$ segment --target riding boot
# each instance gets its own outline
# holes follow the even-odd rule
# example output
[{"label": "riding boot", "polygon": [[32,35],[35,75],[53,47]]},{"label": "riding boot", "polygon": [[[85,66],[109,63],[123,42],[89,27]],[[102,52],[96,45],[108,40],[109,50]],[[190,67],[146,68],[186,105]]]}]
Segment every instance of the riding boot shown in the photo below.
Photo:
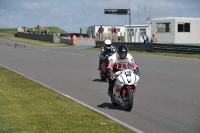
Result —
[{"label": "riding boot", "polygon": [[113,86],[109,85],[108,90],[112,95],[113,93]]},{"label": "riding boot", "polygon": [[102,62],[100,58],[99,63],[98,70],[102,69],[101,68],[101,62]]},{"label": "riding boot", "polygon": [[113,95],[113,87],[109,85],[108,90],[108,94],[111,98],[115,97]]},{"label": "riding boot", "polygon": [[99,63],[98,70],[100,70],[100,65]]}]

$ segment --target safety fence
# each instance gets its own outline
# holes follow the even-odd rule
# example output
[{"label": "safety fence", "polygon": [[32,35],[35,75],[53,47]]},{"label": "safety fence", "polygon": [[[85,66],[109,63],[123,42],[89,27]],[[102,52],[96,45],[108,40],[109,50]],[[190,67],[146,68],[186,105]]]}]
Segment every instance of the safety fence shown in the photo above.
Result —
[{"label": "safety fence", "polygon": [[15,37],[19,37],[29,39],[42,41],[46,42],[50,42],[55,43],[60,42],[60,40],[58,36],[54,34],[53,35],[49,34],[43,34],[37,33],[27,32],[21,33],[23,32],[17,32],[15,35]]},{"label": "safety fence", "polygon": [[[157,43],[153,44],[145,43],[136,43],[116,42],[111,43],[117,48],[117,47],[121,44],[127,45],[127,46],[129,49],[130,50],[142,51],[157,52],[167,52],[176,53],[193,54],[200,54],[200,44],[194,44],[196,45],[192,44],[191,45],[187,44],[163,44]],[[104,42],[102,41],[96,41],[96,47],[100,47],[104,46]]]},{"label": "safety fence", "polygon": [[156,52],[167,52],[178,53],[193,54],[200,54],[200,45],[196,44],[197,45],[191,44],[193,45],[186,44],[188,45],[184,44],[156,44],[158,43],[152,45],[152,50]]},{"label": "safety fence", "polygon": [[69,37],[61,37],[60,40],[61,43],[65,43],[68,44],[73,45],[73,40]]},{"label": "safety fence", "polygon": [[[74,43],[70,36],[66,37],[61,37],[60,40],[61,43],[65,43],[70,45],[74,45]],[[77,36],[79,37],[76,37],[76,41],[80,40],[83,41],[87,41],[90,42],[88,41],[93,42],[94,41],[95,43],[96,39],[91,37],[91,38],[81,36]]]}]

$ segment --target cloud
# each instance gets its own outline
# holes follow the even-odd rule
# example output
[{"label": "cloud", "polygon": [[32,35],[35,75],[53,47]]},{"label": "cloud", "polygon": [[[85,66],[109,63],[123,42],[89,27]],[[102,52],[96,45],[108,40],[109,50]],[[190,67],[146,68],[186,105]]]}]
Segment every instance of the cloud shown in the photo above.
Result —
[{"label": "cloud", "polygon": [[4,9],[0,9],[0,14],[2,14],[6,11]]},{"label": "cloud", "polygon": [[156,8],[156,9],[161,11],[170,10],[168,9],[176,7],[178,6],[174,3],[162,0],[155,0],[157,1],[153,1],[151,4],[152,8]]},{"label": "cloud", "polygon": [[[8,27],[13,28],[19,26],[19,25],[28,27],[32,27],[38,25],[57,26],[67,31],[79,32],[81,28],[86,28],[93,25],[121,25],[128,24],[129,19],[129,15],[110,15],[104,14],[104,9],[131,9],[131,20],[132,24],[138,24],[138,8],[139,6],[140,23],[143,24],[145,19],[144,19],[145,13],[146,15],[146,17],[150,17],[150,7],[152,10],[152,18],[175,16],[196,17],[200,17],[200,10],[199,6],[200,4],[200,0],[138,0],[81,0],[77,1],[71,0],[61,0],[57,1],[53,0],[17,0],[5,0],[7,1],[0,0],[0,28]],[[146,6],[146,14],[143,8]]]},{"label": "cloud", "polygon": [[68,18],[69,23],[71,23],[72,25],[73,21],[71,17],[69,20]]},{"label": "cloud", "polygon": [[27,11],[40,11],[45,9],[49,9],[47,8],[48,6],[47,7],[48,3],[49,2],[41,2],[43,1],[39,2],[26,1],[20,4],[20,8]]},{"label": "cloud", "polygon": [[0,18],[0,25],[4,25],[5,23],[5,18],[1,17]]}]

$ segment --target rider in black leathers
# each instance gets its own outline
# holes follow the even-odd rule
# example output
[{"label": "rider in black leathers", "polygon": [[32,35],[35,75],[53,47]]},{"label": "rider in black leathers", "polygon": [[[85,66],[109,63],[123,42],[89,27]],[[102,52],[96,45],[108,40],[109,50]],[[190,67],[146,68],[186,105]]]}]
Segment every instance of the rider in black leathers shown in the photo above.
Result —
[{"label": "rider in black leathers", "polygon": [[116,51],[116,48],[113,46],[112,45],[111,41],[108,39],[104,41],[104,45],[105,46],[101,47],[100,53],[98,55],[100,59],[99,60],[99,65],[98,70],[100,70],[100,66],[103,61],[105,58],[106,54],[113,53],[117,52]]}]

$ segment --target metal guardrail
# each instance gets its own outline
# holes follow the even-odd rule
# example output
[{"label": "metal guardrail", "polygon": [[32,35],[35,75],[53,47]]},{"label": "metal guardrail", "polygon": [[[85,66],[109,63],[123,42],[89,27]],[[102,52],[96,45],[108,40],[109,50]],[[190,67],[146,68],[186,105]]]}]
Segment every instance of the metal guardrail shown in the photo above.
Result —
[{"label": "metal guardrail", "polygon": [[[144,43],[134,43],[120,42],[112,42],[112,45],[116,47],[116,48],[121,44],[127,45],[127,46],[129,49],[130,50],[145,51],[152,51],[152,44]],[[102,41],[96,41],[96,47],[100,47],[104,46],[104,42]]]},{"label": "metal guardrail", "polygon": [[[129,50],[145,51],[156,52],[165,52],[176,53],[193,54],[200,54],[200,44],[195,44],[197,45],[191,44],[192,45],[186,44],[188,45],[184,44],[163,44],[157,43],[153,44],[143,43],[134,43],[118,42],[114,42],[111,44],[117,48],[119,44],[124,44],[128,46]],[[104,46],[104,42],[102,41],[96,41],[96,47],[100,47]]]},{"label": "metal guardrail", "polygon": [[60,40],[61,43],[65,43],[68,44],[73,45],[73,40],[67,37],[61,37]]},{"label": "metal guardrail", "polygon": [[46,42],[53,42],[51,43],[59,42],[59,40],[58,40],[56,35],[55,34],[51,35],[49,34],[43,35],[45,34],[39,34],[38,32],[38,34],[26,32],[26,33],[17,32],[15,35],[15,37],[19,37],[28,39],[37,40],[43,41]]},{"label": "metal guardrail", "polygon": [[157,52],[167,52],[178,53],[193,54],[200,54],[200,45],[190,45],[186,44],[188,45],[184,44],[163,44],[155,43],[157,44],[153,44],[152,47],[152,51]]}]

